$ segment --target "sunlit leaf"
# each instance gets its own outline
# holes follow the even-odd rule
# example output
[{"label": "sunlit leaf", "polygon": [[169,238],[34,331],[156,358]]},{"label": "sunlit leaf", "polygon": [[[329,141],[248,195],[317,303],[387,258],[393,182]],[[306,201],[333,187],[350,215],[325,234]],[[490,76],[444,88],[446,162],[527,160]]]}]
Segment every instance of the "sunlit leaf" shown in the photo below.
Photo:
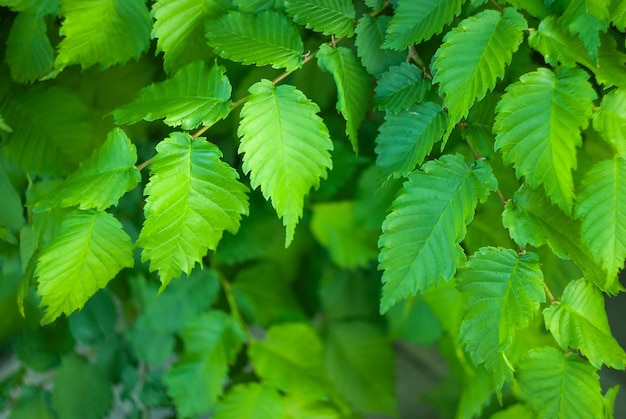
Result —
[{"label": "sunlit leaf", "polygon": [[246,384],[240,384],[232,388],[219,403],[216,408],[214,419],[226,419],[279,418],[284,417],[284,408],[279,394],[274,388],[258,383],[250,383]]},{"label": "sunlit leaf", "polygon": [[407,109],[413,105],[422,101],[426,93],[431,87],[430,81],[423,76],[423,72],[416,66],[406,62],[397,66],[391,67],[387,72],[383,73],[377,84],[375,91],[375,103],[377,109],[384,110],[395,113]]},{"label": "sunlit leaf", "polygon": [[593,114],[593,126],[595,130],[599,132],[602,138],[608,143],[612,145],[622,158],[626,158],[626,89],[615,89],[604,96],[598,110]]},{"label": "sunlit leaf", "polygon": [[354,29],[355,9],[352,1],[348,0],[285,0],[285,5],[286,11],[297,23],[305,25],[308,28],[326,35],[334,35],[338,37],[346,36],[349,37],[354,34]]}]

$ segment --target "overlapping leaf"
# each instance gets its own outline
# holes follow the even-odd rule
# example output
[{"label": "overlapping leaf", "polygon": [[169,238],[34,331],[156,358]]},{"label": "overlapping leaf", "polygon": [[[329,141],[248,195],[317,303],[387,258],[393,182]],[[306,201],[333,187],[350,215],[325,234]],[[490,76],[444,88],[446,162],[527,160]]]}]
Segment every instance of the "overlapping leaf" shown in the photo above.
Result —
[{"label": "overlapping leaf", "polygon": [[622,158],[626,158],[626,89],[615,89],[604,96],[598,110],[593,116],[593,128],[600,133],[601,137],[608,143],[611,144]]},{"label": "overlapping leaf", "polygon": [[346,36],[351,37],[354,33],[354,29],[355,9],[352,1],[348,0],[285,0],[285,8],[287,13],[292,17],[295,22],[305,25],[308,28],[326,35],[334,35],[338,37]]},{"label": "overlapping leaf", "polygon": [[241,111],[241,120],[238,131],[241,141],[239,152],[243,154],[243,171],[250,174],[252,188],[260,186],[264,197],[271,200],[272,204],[286,227],[286,246],[292,241],[297,223],[302,215],[304,199],[312,187],[318,187],[320,178],[325,178],[327,169],[332,167],[329,151],[333,147],[326,127],[323,121],[317,114],[320,109],[293,86],[286,85],[275,87],[269,80],[261,80],[249,89],[251,95]]},{"label": "overlapping leaf", "polygon": [[44,17],[31,12],[19,13],[13,23],[7,41],[6,60],[11,72],[12,79],[18,82],[25,83],[31,82],[51,72],[54,66],[54,52],[47,34],[47,26]]},{"label": "overlapping leaf", "polygon": [[352,144],[354,150],[358,152],[358,145],[357,130],[364,119],[368,104],[370,93],[370,87],[369,76],[360,64],[351,49],[343,47],[332,48],[326,44],[322,44],[317,55],[317,61],[320,68],[332,74],[337,88],[338,96],[337,109],[343,116],[347,122],[346,133]]},{"label": "overlapping leaf", "polygon": [[186,130],[193,129],[201,125],[211,125],[217,121],[226,117],[230,111],[230,104],[231,86],[228,79],[225,75],[225,68],[215,64],[209,71],[201,60],[182,67],[171,79],[156,83],[144,88],[139,91],[139,97],[132,102],[120,108],[116,109],[113,113],[117,124],[132,124],[143,119],[149,121],[164,118],[164,122],[170,126],[180,126]]},{"label": "overlapping leaf", "polygon": [[123,230],[120,222],[110,214],[104,212],[73,210],[63,219],[58,234],[41,252],[34,276],[38,278],[38,293],[41,297],[41,305],[47,308],[41,323],[50,323],[63,313],[67,315],[84,306],[88,299],[115,277],[122,268],[133,266],[133,245],[129,237]]},{"label": "overlapping leaf", "polygon": [[512,379],[512,372],[507,364],[505,351],[511,346],[517,330],[526,327],[539,309],[539,304],[545,301],[545,293],[543,289],[543,276],[538,263],[538,257],[530,252],[519,256],[512,250],[488,247],[482,248],[469,259],[466,266],[460,269],[457,275],[458,287],[467,298],[467,308],[460,329],[459,340],[467,349],[475,365],[483,364],[492,373],[499,389],[505,381]]},{"label": "overlapping leaf", "polygon": [[404,184],[400,193],[393,203],[391,209],[382,226],[382,234],[379,240],[379,269],[384,270],[382,280],[384,284],[380,310],[385,312],[398,301],[425,289],[442,279],[447,281],[453,277],[458,265],[465,258],[462,248],[458,245],[465,235],[467,225],[472,220],[477,203],[486,199],[490,191],[495,190],[498,184],[487,163],[481,160],[468,165],[461,155],[443,155],[440,159],[425,163],[419,171],[414,172]]},{"label": "overlapping leaf", "polygon": [[367,14],[358,21],[356,29],[357,36],[355,43],[357,50],[357,54],[367,71],[378,78],[383,72],[387,71],[390,67],[398,65],[404,62],[407,54],[403,52],[386,49],[381,48],[388,24],[391,19],[389,16],[381,16],[373,17]]},{"label": "overlapping leaf", "polygon": [[460,13],[463,0],[442,0],[438,1],[426,0],[399,0],[398,5],[388,29],[386,39],[382,48],[392,48],[398,50],[403,50],[409,46],[429,39],[434,35],[440,33],[445,25],[450,24],[454,17]]},{"label": "overlapping leaf", "polygon": [[576,148],[581,145],[581,129],[587,128],[596,95],[588,80],[588,76],[583,70],[558,67],[555,72],[542,68],[522,76],[518,82],[510,85],[496,108],[497,114],[494,126],[496,134],[496,149],[502,151],[505,162],[514,166],[518,177],[524,176],[527,183],[534,188],[543,187],[552,202],[556,204],[567,213],[571,213],[574,196],[574,186],[571,170],[576,168]]},{"label": "overlapping leaf", "polygon": [[226,395],[222,401],[217,405],[214,417],[216,419],[278,418],[285,417],[285,409],[282,403],[280,394],[272,387],[258,383],[249,383],[247,384],[240,384],[232,388]]},{"label": "overlapping leaf", "polygon": [[188,275],[209,249],[215,249],[225,229],[233,233],[238,230],[241,215],[248,213],[247,188],[238,181],[238,174],[233,168],[220,160],[221,154],[218,148],[201,137],[194,140],[187,134],[175,132],[157,146],[157,153],[151,165],[151,178],[145,190],[147,197],[144,210],[146,219],[137,242],[138,246],[143,248],[142,261],[150,261],[150,270],[158,271],[163,289],[172,279],[180,276],[183,271]]},{"label": "overlapping leaf", "polygon": [[60,32],[65,37],[58,46],[59,51],[55,64],[58,69],[62,69],[67,65],[80,64],[83,69],[98,63],[104,69],[137,58],[148,49],[152,22],[144,0],[104,0],[100,1],[68,0],[61,0],[60,5],[60,13],[64,18]]},{"label": "overlapping leaf", "polygon": [[118,128],[110,132],[105,143],[95,151],[89,159],[81,163],[79,169],[73,173],[56,188],[44,196],[37,204],[36,210],[47,210],[53,207],[66,207],[77,206],[81,209],[95,208],[102,211],[112,205],[116,205],[120,197],[137,186],[141,179],[140,173],[134,165],[137,159],[136,149],[124,132]]},{"label": "overlapping leaf", "polygon": [[281,13],[271,10],[267,10],[255,15],[232,11],[216,20],[207,21],[205,28],[205,34],[211,47],[222,57],[245,64],[254,64],[258,66],[270,65],[275,68],[284,68],[288,71],[292,71],[302,66],[303,44],[297,29],[292,22]]},{"label": "overlapping leaf", "polygon": [[55,14],[57,12],[59,4],[59,0],[0,0],[0,6],[5,6],[16,12],[25,12],[43,15]]},{"label": "overlapping leaf", "polygon": [[623,32],[626,31],[626,2],[622,0],[611,1],[609,15],[614,26]]},{"label": "overlapping leaf", "polygon": [[439,83],[439,93],[443,96],[450,115],[450,125],[455,124],[467,115],[474,102],[483,98],[487,91],[493,90],[498,79],[504,76],[505,68],[511,61],[513,53],[517,50],[523,39],[523,31],[528,27],[523,17],[514,8],[506,8],[502,14],[493,10],[485,10],[460,22],[458,26],[447,33],[441,46],[436,52],[433,67],[434,76],[433,83]]},{"label": "overlapping leaf", "polygon": [[576,35],[583,43],[593,62],[597,62],[598,56],[598,49],[601,43],[600,36],[600,32],[606,32],[609,25],[609,6],[612,0],[573,0],[569,2],[560,19],[560,24],[572,33]]},{"label": "overlapping leaf", "polygon": [[423,72],[416,66],[406,62],[397,66],[391,67],[387,72],[383,73],[377,84],[375,91],[375,104],[377,109],[384,110],[395,113],[409,108],[413,105],[422,101],[426,93],[431,87],[430,81],[423,76]]},{"label": "overlapping leaf", "polygon": [[407,110],[394,115],[389,113],[385,116],[385,121],[379,128],[380,132],[376,139],[377,165],[382,168],[385,175],[392,175],[397,178],[403,176],[408,176],[410,172],[414,170],[416,166],[421,165],[424,159],[431,151],[434,144],[442,138],[447,125],[447,114],[442,110],[441,105],[431,102],[423,102]]}]

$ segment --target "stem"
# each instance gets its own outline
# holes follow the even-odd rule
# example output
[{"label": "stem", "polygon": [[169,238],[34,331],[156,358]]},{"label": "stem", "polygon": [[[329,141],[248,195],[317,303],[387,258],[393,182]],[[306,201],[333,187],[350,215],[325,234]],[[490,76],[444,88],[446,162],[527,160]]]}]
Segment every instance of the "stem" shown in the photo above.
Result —
[{"label": "stem", "polygon": [[427,80],[432,80],[432,75],[430,74],[426,65],[417,52],[414,45],[409,46],[409,51],[406,60],[407,62],[411,60],[415,62],[420,69],[421,69],[423,73],[425,78],[429,79]]},{"label": "stem", "polygon": [[229,307],[233,316],[239,324],[241,328],[246,334],[249,340],[252,341],[256,340],[242,316],[240,311],[237,305],[232,291],[231,284],[217,271],[217,275],[221,286],[224,291]]},{"label": "stem", "polygon": [[140,171],[143,170],[143,169],[151,164],[154,158],[155,157],[152,157],[140,164],[135,167]]},{"label": "stem", "polygon": [[546,293],[546,294],[550,300],[551,303],[553,304],[557,304],[559,303],[557,299],[554,296],[549,288],[545,282],[544,280],[543,282],[544,289]]}]

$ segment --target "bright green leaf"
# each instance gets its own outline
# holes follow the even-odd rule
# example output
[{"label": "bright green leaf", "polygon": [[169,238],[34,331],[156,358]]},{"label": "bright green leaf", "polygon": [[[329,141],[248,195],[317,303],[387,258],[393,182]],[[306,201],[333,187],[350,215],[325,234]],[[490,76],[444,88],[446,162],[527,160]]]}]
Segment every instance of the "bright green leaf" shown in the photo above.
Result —
[{"label": "bright green leaf", "polygon": [[601,137],[608,143],[611,144],[622,158],[626,158],[626,89],[615,89],[604,96],[598,110],[593,116],[593,128],[600,133]]},{"label": "bright green leaf", "polygon": [[271,387],[258,383],[249,383],[247,384],[239,384],[231,389],[217,406],[215,412],[214,419],[264,419],[283,418],[285,413],[281,398],[278,392]]},{"label": "bright green leaf", "polygon": [[583,43],[592,61],[597,63],[598,55],[598,49],[601,43],[600,36],[600,32],[606,32],[609,25],[609,5],[612,0],[570,0],[560,19],[560,25],[576,35]]},{"label": "bright green leaf", "polygon": [[300,398],[290,396],[282,397],[282,401],[285,411],[285,419],[339,419],[343,417],[330,403],[308,401]]},{"label": "bright green leaf", "polygon": [[352,50],[342,47],[333,48],[326,44],[322,44],[317,55],[317,61],[320,68],[332,74],[337,88],[338,96],[337,109],[343,116],[347,123],[346,132],[352,144],[354,151],[358,151],[357,131],[365,117],[371,90],[368,74],[359,63]]},{"label": "bright green leaf", "polygon": [[113,115],[117,124],[130,124],[143,120],[152,121],[163,118],[165,123],[170,126],[180,126],[186,131],[202,125],[211,125],[227,116],[230,111],[230,104],[231,86],[225,74],[226,69],[222,66],[214,65],[209,71],[203,62],[198,61],[187,65],[177,71],[170,79],[153,84],[140,90],[139,97],[132,102],[114,111]]},{"label": "bright green leaf", "polygon": [[232,11],[216,20],[206,22],[205,29],[209,44],[221,57],[246,64],[254,64],[258,66],[270,65],[275,68],[284,68],[288,71],[292,71],[302,66],[303,56],[303,44],[297,29],[294,24],[281,13],[271,10],[267,10],[255,15]]},{"label": "bright green leaf", "polygon": [[0,0],[0,6],[5,6],[16,12],[26,12],[36,14],[41,16],[45,15],[54,14],[57,12],[59,4],[59,0]]},{"label": "bright green leaf", "polygon": [[352,1],[348,0],[284,0],[286,11],[293,19],[297,23],[305,25],[308,28],[326,35],[333,35],[337,37],[341,37],[345,36],[350,37],[354,34],[355,9]]},{"label": "bright green leaf", "polygon": [[394,113],[409,109],[412,105],[422,101],[426,93],[431,87],[430,81],[424,77],[421,69],[414,65],[405,62],[397,66],[391,67],[387,72],[383,73],[379,80],[375,89],[375,104],[377,109],[383,110]]},{"label": "bright green leaf", "polygon": [[390,67],[399,65],[405,62],[407,53],[381,48],[388,24],[391,19],[389,16],[379,16],[375,17],[365,14],[358,22],[356,29],[357,36],[355,43],[357,49],[357,53],[363,65],[369,73],[377,77],[381,76],[383,72],[388,71]]},{"label": "bright green leaf", "polygon": [[271,200],[272,204],[286,227],[286,247],[292,241],[297,223],[302,216],[305,197],[312,187],[318,187],[320,178],[326,178],[326,170],[332,167],[329,151],[333,148],[328,131],[323,121],[317,114],[320,109],[293,86],[285,85],[275,87],[269,80],[261,80],[249,89],[251,95],[241,111],[241,120],[238,131],[241,141],[238,152],[243,155],[243,171],[250,174],[252,188],[260,186],[264,197]]},{"label": "bright green leaf", "polygon": [[605,404],[605,414],[604,419],[614,419],[614,413],[615,403],[620,387],[618,383],[606,391],[604,398]]},{"label": "bright green leaf", "polygon": [[178,278],[182,272],[189,274],[196,263],[200,263],[208,249],[215,249],[222,236],[224,229],[234,233],[238,230],[241,216],[248,213],[247,188],[238,181],[238,174],[233,168],[220,160],[222,154],[218,148],[201,137],[194,140],[187,134],[174,132],[157,146],[157,153],[150,167],[151,171],[150,181],[144,190],[147,197],[144,210],[146,219],[137,242],[138,246],[143,248],[142,261],[150,260],[150,271],[158,271],[163,290],[172,278]]},{"label": "bright green leaf", "polygon": [[6,59],[10,69],[13,80],[22,83],[28,83],[46,75],[52,71],[54,66],[54,52],[47,34],[47,25],[44,17],[36,14],[27,12],[25,13],[20,13],[15,19],[7,40]]},{"label": "bright green leaf", "polygon": [[382,226],[382,234],[379,240],[379,269],[384,270],[382,278],[383,288],[380,310],[383,314],[399,300],[425,290],[442,279],[448,281],[453,277],[459,264],[465,257],[462,248],[458,245],[465,235],[467,225],[472,219],[478,201],[484,202],[491,191],[496,190],[497,182],[486,162],[480,161],[468,164],[461,155],[443,155],[440,159],[425,163],[420,170],[412,173],[404,184],[400,193],[393,203],[390,211]]},{"label": "bright green leaf", "polygon": [[610,5],[609,15],[614,26],[624,33],[626,30],[626,1],[622,0],[613,0]]}]

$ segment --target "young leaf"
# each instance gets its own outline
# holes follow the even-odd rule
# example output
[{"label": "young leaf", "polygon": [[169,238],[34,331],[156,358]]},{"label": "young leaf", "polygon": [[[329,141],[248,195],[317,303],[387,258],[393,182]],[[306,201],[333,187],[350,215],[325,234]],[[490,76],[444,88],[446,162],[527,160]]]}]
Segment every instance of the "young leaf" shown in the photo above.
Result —
[{"label": "young leaf", "polygon": [[222,57],[245,64],[254,64],[258,66],[270,65],[275,68],[284,68],[288,71],[292,71],[302,66],[303,44],[297,29],[283,14],[272,10],[267,10],[255,15],[232,11],[216,20],[208,21],[205,26],[205,34],[211,47]]},{"label": "young leaf", "polygon": [[595,368],[575,354],[568,354],[567,356],[560,351],[551,347],[545,347],[530,350],[528,357],[519,367],[519,375],[518,379],[521,395],[532,408],[537,411],[542,418],[603,418],[603,399],[598,375]]},{"label": "young leaf", "polygon": [[26,12],[36,14],[41,16],[45,15],[56,14],[58,10],[59,0],[0,0],[0,6],[5,6],[16,12]]},{"label": "young leaf", "polygon": [[581,278],[570,282],[565,289],[558,304],[553,304],[543,311],[546,327],[552,334],[563,349],[570,347],[578,349],[588,358],[590,364],[599,370],[603,364],[612,368],[623,369],[626,362],[626,354],[612,335],[605,310],[603,294],[594,285]]},{"label": "young leaf", "polygon": [[52,71],[54,66],[54,52],[47,34],[47,25],[44,17],[33,13],[20,13],[15,19],[7,40],[6,59],[10,69],[12,79],[21,83],[28,83],[46,75]]},{"label": "young leaf", "polygon": [[152,21],[144,0],[109,0],[84,2],[84,0],[63,0],[60,4],[60,13],[64,19],[59,33],[65,37],[58,46],[59,52],[54,65],[60,70],[70,64],[80,64],[83,69],[99,63],[102,69],[120,63],[124,63],[132,59],[138,59],[140,55],[148,49]]},{"label": "young leaf", "polygon": [[595,260],[601,266],[614,278],[623,267],[626,256],[626,162],[624,158],[617,157],[611,160],[606,160],[595,164],[584,176],[575,211],[576,217],[580,219],[582,224],[581,233],[583,243],[587,246]]},{"label": "young leaf", "polygon": [[434,78],[432,83],[439,83],[439,94],[444,97],[444,105],[448,107],[451,127],[467,115],[470,108],[476,100],[482,99],[487,92],[493,90],[498,79],[503,78],[506,66],[511,63],[512,55],[518,48],[523,39],[523,33],[527,25],[522,15],[512,8],[506,8],[503,13],[492,10],[485,10],[460,22],[458,26],[447,33],[441,46],[436,52],[433,65]]},{"label": "young leaf", "polygon": [[403,50],[409,46],[430,39],[432,36],[441,32],[444,26],[452,22],[453,18],[460,13],[463,0],[441,0],[437,1],[427,0],[399,0],[397,8],[387,31],[386,39],[382,47]]},{"label": "young leaf", "polygon": [[615,89],[604,96],[598,110],[593,116],[593,127],[607,143],[611,144],[622,158],[626,158],[626,89]]},{"label": "young leaf", "polygon": [[392,175],[397,178],[408,175],[414,170],[416,166],[421,165],[424,159],[431,151],[434,144],[442,138],[447,125],[447,115],[442,109],[440,104],[429,102],[423,102],[397,114],[388,113],[385,117],[385,121],[379,128],[380,132],[376,139],[377,165],[382,168],[385,175]]},{"label": "young leaf", "polygon": [[265,382],[284,392],[307,400],[326,399],[329,393],[328,382],[323,361],[323,346],[313,329],[304,323],[282,323],[269,329],[265,340],[253,341],[249,346],[248,355],[257,375]]},{"label": "young leaf", "polygon": [[560,24],[565,28],[578,37],[583,43],[592,61],[597,63],[598,55],[598,49],[601,43],[599,33],[607,31],[609,24],[609,5],[612,0],[573,0],[569,2],[560,19]]},{"label": "young leaf", "polygon": [[285,85],[275,87],[269,80],[262,80],[249,88],[251,95],[241,111],[241,121],[237,132],[241,139],[239,153],[243,154],[243,171],[250,174],[252,188],[260,186],[264,197],[270,200],[286,228],[286,247],[292,241],[297,223],[302,216],[304,198],[312,187],[318,187],[320,178],[326,178],[326,170],[332,167],[329,151],[333,148],[328,131],[323,121],[317,114],[320,109],[293,86]]},{"label": "young leaf", "polygon": [[611,2],[610,7],[609,15],[614,26],[623,32],[626,31],[626,2],[623,0],[616,0]]},{"label": "young leaf", "polygon": [[423,76],[423,72],[416,66],[406,62],[397,66],[391,67],[387,72],[383,73],[379,80],[375,89],[375,104],[377,109],[397,113],[402,110],[408,110],[412,105],[422,101],[426,93],[431,87],[430,81]]},{"label": "young leaf", "polygon": [[41,306],[47,307],[42,323],[50,323],[63,313],[67,315],[78,309],[82,308],[89,298],[116,276],[122,268],[133,266],[133,244],[117,219],[110,214],[103,212],[74,210],[64,218],[58,234],[42,251],[37,264],[35,275],[38,279],[38,293],[41,297]]},{"label": "young leaf", "polygon": [[197,317],[185,327],[182,333],[182,338],[184,345],[184,351],[180,358],[165,375],[164,380],[170,394],[175,402],[178,414],[182,417],[200,416],[216,406],[218,398],[222,393],[222,389],[227,380],[228,366],[234,362],[245,338],[242,331],[233,318],[220,311],[211,311]]},{"label": "young leaf", "polygon": [[285,0],[285,7],[287,14],[291,16],[296,23],[303,24],[308,28],[326,35],[333,35],[337,37],[351,37],[354,33],[354,29],[355,9],[352,1],[348,0]]},{"label": "young leaf", "polygon": [[233,168],[220,160],[222,153],[218,148],[201,137],[194,140],[187,134],[174,132],[157,146],[157,153],[150,167],[151,178],[144,192],[147,196],[145,208],[145,221],[137,242],[138,246],[143,248],[142,261],[150,261],[150,271],[158,271],[162,283],[161,291],[167,286],[171,279],[179,277],[182,272],[189,274],[197,262],[199,264],[209,248],[214,251],[225,229],[233,233],[238,231],[241,215],[248,213],[247,188],[238,181],[238,174]]},{"label": "young leaf", "polygon": [[164,67],[167,73],[171,74],[179,68],[185,65],[198,60],[205,60],[211,52],[204,35],[204,22],[219,17],[229,9],[230,0],[157,0],[152,7],[152,15],[155,20],[152,32],[152,37],[157,39],[157,52],[163,52]]},{"label": "young leaf", "polygon": [[232,388],[219,403],[216,408],[214,419],[275,418],[281,418],[286,417],[280,394],[273,388],[263,384],[257,383],[248,383],[246,384],[239,384]]},{"label": "young leaf", "polygon": [[346,133],[352,144],[354,151],[358,151],[357,131],[364,118],[367,110],[370,93],[370,83],[368,75],[350,49],[343,47],[333,48],[326,44],[322,44],[317,55],[317,61],[320,68],[332,74],[337,88],[338,96],[337,109],[343,116],[347,122]]},{"label": "young leaf", "polygon": [[467,308],[460,329],[459,340],[466,348],[475,365],[484,364],[494,377],[497,387],[501,388],[504,382],[512,379],[512,372],[506,361],[505,351],[511,346],[517,330],[526,327],[539,309],[539,304],[545,301],[545,293],[543,289],[543,276],[538,263],[538,256],[532,253],[517,255],[513,250],[490,247],[484,247],[469,258],[466,267],[460,268],[457,276],[458,288],[467,298]]},{"label": "young leaf", "polygon": [[542,185],[551,201],[567,213],[571,213],[574,196],[574,186],[571,170],[576,168],[576,148],[581,145],[581,129],[587,128],[596,95],[588,80],[588,74],[581,70],[558,67],[555,73],[545,68],[523,75],[520,80],[507,87],[506,92],[496,107],[497,114],[494,126],[496,134],[496,149],[502,151],[505,163],[514,165],[518,177],[524,176],[527,183],[534,189]]},{"label": "young leaf", "polygon": [[387,16],[379,16],[375,17],[365,14],[358,22],[356,29],[357,36],[355,43],[357,49],[357,53],[363,65],[369,73],[377,77],[393,66],[399,65],[405,61],[406,57],[406,53],[392,50],[384,49],[380,47],[383,42],[386,30],[391,17]]},{"label": "young leaf", "polygon": [[94,151],[89,159],[81,163],[79,169],[68,177],[57,187],[43,197],[37,204],[35,208],[36,211],[46,211],[53,207],[66,207],[77,206],[81,209],[94,208],[101,211],[112,205],[117,205],[119,198],[127,192],[135,188],[141,180],[141,174],[134,165],[137,160],[136,148],[122,130],[116,128],[108,134],[107,139],[103,145]]},{"label": "young leaf", "polygon": [[186,131],[202,125],[211,125],[217,121],[226,117],[230,111],[230,104],[231,86],[225,74],[226,68],[215,64],[209,71],[203,62],[198,61],[187,65],[176,72],[170,79],[151,85],[140,90],[138,98],[113,112],[116,124],[131,124],[143,120],[152,121],[163,118],[165,123],[170,126],[180,126]]},{"label": "young leaf", "polygon": [[497,188],[497,182],[486,162],[480,161],[468,164],[461,155],[443,155],[439,160],[429,161],[423,165],[421,170],[412,173],[404,184],[382,226],[382,234],[379,240],[379,269],[384,270],[382,278],[383,288],[380,310],[383,314],[399,300],[425,290],[442,279],[447,281],[452,278],[460,261],[465,258],[463,251],[459,244],[465,235],[467,225],[472,220],[477,202],[486,200],[490,192]]}]

